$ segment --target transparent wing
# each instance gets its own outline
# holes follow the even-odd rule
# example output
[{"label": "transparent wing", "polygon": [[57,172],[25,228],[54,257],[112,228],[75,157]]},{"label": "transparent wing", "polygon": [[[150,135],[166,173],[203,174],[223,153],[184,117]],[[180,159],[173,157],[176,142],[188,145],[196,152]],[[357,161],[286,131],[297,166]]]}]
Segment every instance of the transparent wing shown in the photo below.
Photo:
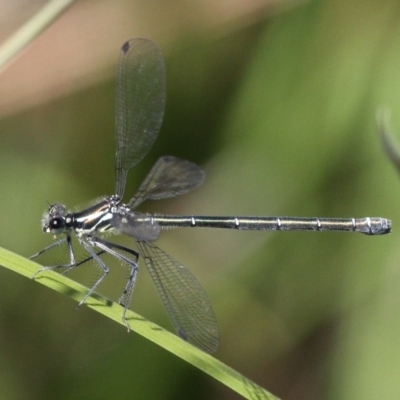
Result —
[{"label": "transparent wing", "polygon": [[208,353],[216,352],[219,342],[218,329],[216,319],[209,300],[204,290],[192,273],[183,266],[174,260],[155,245],[142,241],[137,241],[138,248],[145,261],[146,265],[159,293],[170,318],[179,336],[185,340]]},{"label": "transparent wing", "polygon": [[117,82],[116,107],[116,140],[117,144],[116,157],[116,188],[115,194],[123,198],[128,170],[136,165],[148,152],[157,137],[162,121],[164,112],[166,95],[165,68],[163,56],[160,50],[152,41],[145,39],[133,39],[123,45],[120,53]]},{"label": "transparent wing", "polygon": [[150,199],[154,200],[171,197],[186,193],[198,187],[203,183],[205,174],[201,168],[195,164],[172,156],[162,156],[155,164],[135,195],[128,204],[128,208],[135,209],[139,204],[145,200]]},{"label": "transparent wing", "polygon": [[114,228],[123,233],[136,239],[141,240],[148,241],[152,241],[156,240],[159,236],[161,231],[161,227],[153,221],[152,217],[146,214],[134,213],[126,209],[121,209],[118,213],[114,213],[111,220],[111,224]]}]

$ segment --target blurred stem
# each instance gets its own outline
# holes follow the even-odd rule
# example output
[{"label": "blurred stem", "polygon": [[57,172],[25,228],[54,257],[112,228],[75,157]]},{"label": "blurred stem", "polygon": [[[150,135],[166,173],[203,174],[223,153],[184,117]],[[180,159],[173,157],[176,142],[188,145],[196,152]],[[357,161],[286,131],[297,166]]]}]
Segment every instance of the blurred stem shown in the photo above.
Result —
[{"label": "blurred stem", "polygon": [[378,133],[384,149],[386,154],[391,161],[397,169],[400,173],[400,150],[398,145],[391,131],[390,126],[390,114],[389,110],[385,109],[379,109],[377,113],[377,117]]},{"label": "blurred stem", "polygon": [[[278,400],[275,396],[223,363],[191,345],[166,330],[128,309],[126,317],[132,330],[196,367],[247,399]],[[43,271],[34,281],[61,293],[78,301],[87,293],[88,288],[58,273]],[[40,266],[34,262],[0,247],[0,265],[26,277],[31,278]],[[126,327],[121,317],[123,309],[120,305],[113,302],[97,293],[93,293],[84,304],[90,308],[120,324]]]},{"label": "blurred stem", "polygon": [[0,48],[0,72],[31,42],[56,20],[67,8],[73,4],[76,0],[51,0],[33,17],[7,40],[3,44]]}]

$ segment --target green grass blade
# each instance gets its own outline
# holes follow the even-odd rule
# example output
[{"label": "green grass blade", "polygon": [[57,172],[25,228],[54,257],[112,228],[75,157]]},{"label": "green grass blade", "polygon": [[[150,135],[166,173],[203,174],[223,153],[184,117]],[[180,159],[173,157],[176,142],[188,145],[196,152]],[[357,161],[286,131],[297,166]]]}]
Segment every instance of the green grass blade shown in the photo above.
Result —
[{"label": "green grass blade", "polygon": [[[196,367],[248,399],[259,399],[274,400],[278,398],[220,361],[185,342],[173,334],[133,312],[128,310],[126,316],[132,330],[148,339]],[[60,274],[51,271],[41,273],[35,280],[40,283],[78,301],[87,293],[88,288]],[[40,266],[36,263],[0,247],[0,265],[26,277],[31,278]],[[124,326],[121,317],[123,309],[120,305],[98,294],[94,293],[85,304],[92,309]]]}]

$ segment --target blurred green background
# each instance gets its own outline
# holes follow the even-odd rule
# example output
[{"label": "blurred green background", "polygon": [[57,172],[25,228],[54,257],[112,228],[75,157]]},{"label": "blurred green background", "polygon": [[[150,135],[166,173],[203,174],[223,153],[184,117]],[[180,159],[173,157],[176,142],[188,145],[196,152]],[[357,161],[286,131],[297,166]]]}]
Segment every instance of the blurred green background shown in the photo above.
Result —
[{"label": "blurred green background", "polygon": [[[40,218],[48,203],[64,201],[71,209],[114,190],[114,108],[116,64],[120,45],[131,37],[148,37],[158,43],[165,54],[167,69],[167,106],[163,127],[151,153],[130,175],[126,195],[131,196],[159,155],[170,154],[201,164],[208,174],[205,184],[193,193],[171,200],[146,204],[140,210],[181,214],[227,215],[271,215],[345,217],[379,216],[393,219],[394,234],[375,238],[351,233],[256,232],[181,230],[166,231],[156,244],[187,266],[199,278],[213,304],[220,328],[221,345],[216,357],[283,399],[400,399],[400,257],[397,228],[400,185],[397,173],[385,157],[376,134],[375,110],[383,105],[392,110],[392,126],[400,133],[400,2],[393,0],[324,0],[304,2],[256,1],[122,1],[79,1],[0,75],[0,174],[1,246],[28,257],[53,240],[40,231]],[[0,267],[0,399],[237,399],[238,395],[162,349],[85,307],[74,313],[74,301]],[[170,324],[143,264],[131,308],[171,330]],[[9,1],[0,4],[1,37],[3,41],[46,2]],[[117,265],[99,291],[116,300],[123,287],[125,273]],[[97,271],[82,271],[73,276],[89,283],[95,279]],[[130,238],[120,238],[122,244],[132,245]]]}]

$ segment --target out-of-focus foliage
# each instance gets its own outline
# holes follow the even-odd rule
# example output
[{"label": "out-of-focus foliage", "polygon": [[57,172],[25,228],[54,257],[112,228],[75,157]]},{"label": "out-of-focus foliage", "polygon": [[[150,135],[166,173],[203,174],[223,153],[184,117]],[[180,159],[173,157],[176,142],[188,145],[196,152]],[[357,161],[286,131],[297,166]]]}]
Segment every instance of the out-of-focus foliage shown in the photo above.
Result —
[{"label": "out-of-focus foliage", "polygon": [[[165,232],[157,244],[191,269],[210,295],[221,329],[221,347],[217,357],[283,399],[370,399],[399,397],[400,300],[398,288],[400,283],[397,223],[400,180],[384,155],[376,135],[375,112],[382,105],[391,108],[393,129],[400,132],[398,113],[400,109],[400,8],[395,0],[338,1],[320,0],[272,13],[269,18],[239,19],[202,28],[186,2],[170,2],[169,10],[163,2],[164,20],[159,10],[145,9],[147,20],[127,34],[146,37],[153,26],[157,28],[151,38],[165,47],[168,91],[165,121],[154,149],[130,176],[127,195],[131,195],[158,156],[169,153],[202,164],[208,173],[205,185],[188,196],[144,205],[142,211],[170,213],[355,217],[380,216],[393,219],[393,235],[374,238],[350,233],[253,232],[181,230]],[[83,307],[75,314],[72,301],[0,268],[0,397],[9,399],[128,398],[158,399],[235,398],[232,392],[157,347]],[[109,79],[7,115],[0,122],[1,246],[28,256],[52,240],[40,231],[39,217],[49,202],[63,201],[72,208],[113,190],[114,139],[113,135],[114,73]],[[162,307],[143,266],[134,296],[133,308],[150,319],[168,326]],[[125,273],[116,265],[100,291],[116,299],[124,281]],[[50,45],[52,31],[45,32],[40,49],[49,61],[61,43]],[[82,271],[75,279],[92,282],[96,271]],[[20,74],[31,72],[22,55],[17,66]],[[83,46],[78,40],[68,42],[68,48]],[[143,13],[143,6],[136,4],[128,9]],[[175,30],[170,19],[180,17]],[[98,41],[92,52],[100,52]],[[161,26],[168,19],[168,31]],[[76,28],[87,21],[77,20]]]}]

